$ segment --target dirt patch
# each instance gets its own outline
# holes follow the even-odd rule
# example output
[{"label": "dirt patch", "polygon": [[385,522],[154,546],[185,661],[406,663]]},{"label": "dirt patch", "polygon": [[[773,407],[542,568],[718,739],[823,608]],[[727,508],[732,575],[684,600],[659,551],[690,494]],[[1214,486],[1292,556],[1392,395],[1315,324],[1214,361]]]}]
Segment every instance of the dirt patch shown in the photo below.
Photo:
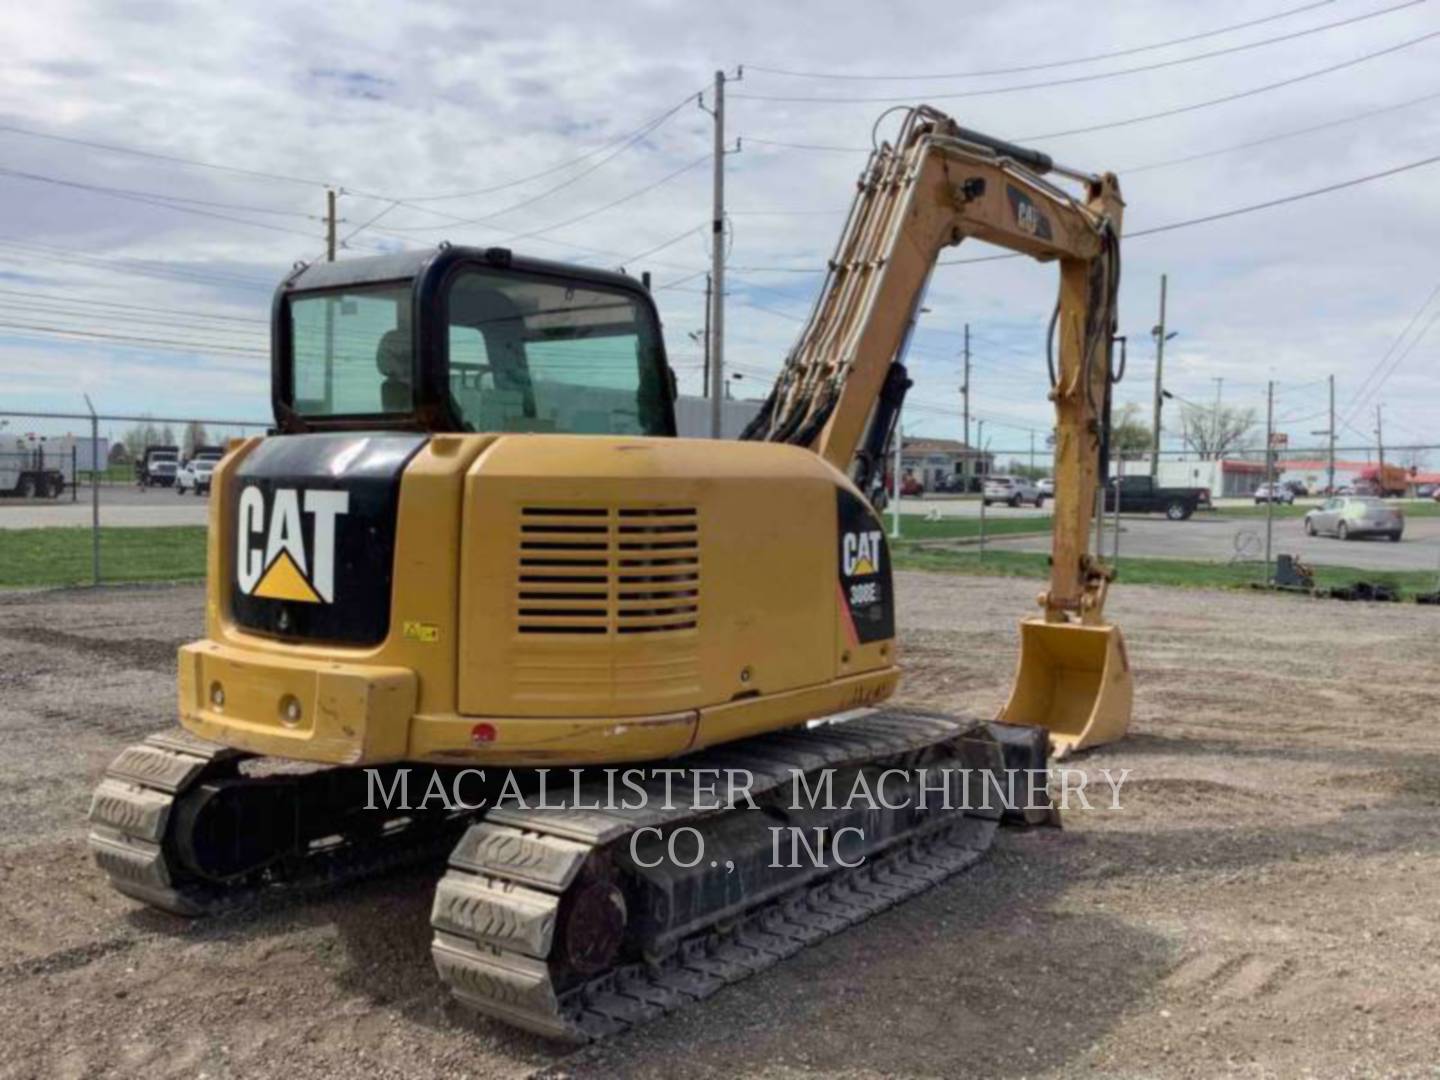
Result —
[{"label": "dirt patch", "polygon": [[[525,1076],[994,1076],[1431,1075],[1440,1054],[1440,813],[1440,691],[1435,687],[1437,612],[1407,605],[1334,605],[1321,620],[1306,601],[1260,594],[1185,592],[1118,586],[1111,600],[1138,675],[1135,735],[1069,764],[1129,771],[1119,809],[1070,813],[1065,829],[1006,834],[976,870],[700,1004],[612,1042],[577,1054],[466,1014],[447,1000],[429,965],[427,925],[434,873],[422,871],[209,921],[187,922],[142,909],[107,889],[85,854],[83,818],[94,777],[116,750],[174,715],[173,647],[202,631],[203,593],[198,587],[13,594],[0,604],[0,1031],[0,1076]],[[1004,701],[1016,655],[1015,621],[1033,610],[1035,582],[900,574],[905,701],[987,715]]]}]

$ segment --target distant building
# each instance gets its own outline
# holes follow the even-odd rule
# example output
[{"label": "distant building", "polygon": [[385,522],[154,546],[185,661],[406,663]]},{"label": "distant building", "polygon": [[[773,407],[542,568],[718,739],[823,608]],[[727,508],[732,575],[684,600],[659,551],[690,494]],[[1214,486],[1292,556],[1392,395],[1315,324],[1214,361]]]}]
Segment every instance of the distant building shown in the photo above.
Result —
[{"label": "distant building", "polygon": [[971,447],[958,440],[922,437],[908,437],[903,440],[901,451],[901,476],[912,475],[928,490],[935,490],[941,483],[955,477],[976,478],[993,472],[994,460],[992,455]]},{"label": "distant building", "polygon": [[[1264,481],[1264,466],[1262,462],[1225,459],[1161,458],[1155,478],[1160,486],[1175,487],[1197,487],[1209,489],[1213,498],[1250,496]],[[1123,461],[1111,459],[1110,476],[1150,474],[1148,457]]]},{"label": "distant building", "polygon": [[[1282,483],[1297,482],[1304,484],[1307,490],[1313,493],[1322,493],[1329,483],[1328,472],[1329,464],[1326,459],[1311,459],[1283,460],[1277,462],[1277,480]],[[1374,471],[1375,463],[1336,459],[1334,487],[1354,487],[1361,482],[1367,470]]]},{"label": "distant building", "polygon": [[[682,395],[675,400],[677,434],[682,437],[707,438],[711,433],[711,404],[709,398],[686,395]],[[722,416],[722,437],[729,439],[737,438],[745,426],[759,411],[763,404],[762,400],[727,400],[723,403]]]}]

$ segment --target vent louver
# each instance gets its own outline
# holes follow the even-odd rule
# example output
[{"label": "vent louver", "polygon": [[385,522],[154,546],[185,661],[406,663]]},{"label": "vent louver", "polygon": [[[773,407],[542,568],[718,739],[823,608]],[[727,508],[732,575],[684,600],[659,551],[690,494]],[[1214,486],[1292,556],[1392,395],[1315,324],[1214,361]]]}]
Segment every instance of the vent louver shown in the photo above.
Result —
[{"label": "vent louver", "polygon": [[521,508],[516,587],[516,630],[523,634],[601,635],[663,634],[692,630],[698,625],[700,590],[700,556],[697,511],[692,507],[641,507],[585,508],[544,506]]}]

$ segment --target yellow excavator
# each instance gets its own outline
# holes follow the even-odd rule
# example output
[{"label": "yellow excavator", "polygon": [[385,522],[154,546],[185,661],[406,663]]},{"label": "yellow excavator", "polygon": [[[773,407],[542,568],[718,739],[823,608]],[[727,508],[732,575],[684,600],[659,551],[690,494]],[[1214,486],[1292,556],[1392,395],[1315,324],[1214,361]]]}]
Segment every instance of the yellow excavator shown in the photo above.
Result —
[{"label": "yellow excavator", "polygon": [[[1088,550],[1110,398],[1122,203],[1114,175],[1083,174],[920,107],[872,155],[814,310],[760,414],[737,442],[676,438],[673,378],[650,294],[626,275],[456,246],[300,267],[276,291],[272,349],[273,435],[235,442],[212,478],[205,638],[179,650],[179,727],[122,751],[92,798],[90,846],[119,891],[170,912],[202,915],[278,889],[336,882],[449,853],[432,908],[436,971],[459,1000],[476,1010],[559,1039],[598,1039],[708,994],[947,877],[980,857],[1000,823],[1049,820],[1042,790],[1048,755],[1119,738],[1129,721],[1132,677],[1119,632],[1102,617],[1110,571]],[[1023,622],[1016,689],[995,722],[882,706],[898,684],[890,549],[869,499],[908,384],[903,358],[938,253],[972,236],[1060,266],[1060,295],[1051,330],[1056,431],[1053,563],[1039,615]],[[1032,798],[962,799],[966,775],[1030,775]],[[1075,195],[1047,177],[1077,181]]]}]

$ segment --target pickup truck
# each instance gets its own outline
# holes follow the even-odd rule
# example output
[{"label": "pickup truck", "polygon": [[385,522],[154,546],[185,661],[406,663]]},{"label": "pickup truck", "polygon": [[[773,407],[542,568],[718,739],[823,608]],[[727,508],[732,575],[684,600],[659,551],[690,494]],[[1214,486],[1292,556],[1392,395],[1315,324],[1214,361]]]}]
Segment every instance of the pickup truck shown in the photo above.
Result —
[{"label": "pickup truck", "polygon": [[1159,487],[1149,475],[1116,478],[1106,487],[1105,506],[1106,511],[1114,511],[1116,495],[1118,490],[1120,511],[1126,513],[1164,513],[1167,518],[1174,521],[1186,520],[1201,506],[1209,507],[1211,500],[1209,489],[1202,488]]},{"label": "pickup truck", "polygon": [[135,464],[137,484],[143,488],[158,486],[170,487],[174,485],[179,466],[179,448],[175,446],[152,446],[146,447],[142,455],[137,458]]}]

